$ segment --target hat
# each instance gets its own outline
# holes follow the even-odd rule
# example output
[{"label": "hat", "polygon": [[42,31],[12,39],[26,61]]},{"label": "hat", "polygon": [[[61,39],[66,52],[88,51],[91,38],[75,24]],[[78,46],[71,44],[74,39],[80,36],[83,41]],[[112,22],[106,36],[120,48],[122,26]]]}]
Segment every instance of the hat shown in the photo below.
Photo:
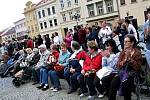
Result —
[{"label": "hat", "polygon": [[40,49],[41,48],[45,48],[46,50],[46,45],[45,44],[41,44],[38,48]]}]

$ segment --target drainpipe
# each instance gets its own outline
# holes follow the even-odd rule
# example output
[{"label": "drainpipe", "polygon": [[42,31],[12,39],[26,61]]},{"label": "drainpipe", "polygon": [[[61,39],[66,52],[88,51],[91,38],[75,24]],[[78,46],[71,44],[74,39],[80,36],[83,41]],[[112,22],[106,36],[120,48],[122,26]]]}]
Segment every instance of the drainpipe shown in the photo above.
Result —
[{"label": "drainpipe", "polygon": [[120,19],[120,15],[119,4],[119,0],[116,0],[118,12],[119,19]]}]

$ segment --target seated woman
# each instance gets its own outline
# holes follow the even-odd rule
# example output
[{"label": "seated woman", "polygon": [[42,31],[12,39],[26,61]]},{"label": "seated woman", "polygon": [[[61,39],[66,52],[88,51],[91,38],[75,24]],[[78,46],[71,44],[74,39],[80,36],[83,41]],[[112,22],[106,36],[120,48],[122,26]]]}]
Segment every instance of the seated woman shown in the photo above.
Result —
[{"label": "seated woman", "polygon": [[68,61],[68,60],[70,56],[70,52],[68,50],[67,52],[67,47],[65,43],[61,43],[60,48],[61,48],[57,64],[54,65],[54,70],[50,70],[49,72],[51,84],[52,85],[50,89],[54,92],[56,92],[61,89],[60,80],[59,82],[59,77],[62,77],[64,73],[64,68],[67,67],[69,62]]},{"label": "seated woman", "polygon": [[76,91],[78,89],[79,85],[77,80],[77,76],[81,74],[82,64],[80,66],[80,62],[83,62],[80,60],[85,60],[86,56],[86,52],[84,51],[80,48],[80,44],[78,42],[74,41],[72,43],[72,48],[71,46],[73,53],[69,59],[69,65],[64,72],[64,76],[68,83],[70,87],[69,92],[68,90],[68,94],[69,94]]},{"label": "seated woman", "polygon": [[[101,52],[102,56],[103,56],[102,59],[102,69],[101,69],[96,73],[95,84],[96,87],[100,94],[98,97],[101,98],[104,96],[103,94],[105,89],[106,94],[108,94],[108,90],[110,85],[109,82],[115,74],[116,73],[115,69],[116,71],[116,66],[118,59],[119,53],[118,53],[119,51],[116,45],[116,42],[112,39],[110,39],[105,42],[105,46],[106,50]],[[101,85],[100,83],[101,81]]]},{"label": "seated woman", "polygon": [[119,88],[119,92],[124,96],[124,100],[131,100],[131,91],[134,85],[134,74],[131,74],[134,72],[139,70],[141,66],[142,62],[142,56],[141,51],[136,48],[136,39],[133,34],[128,34],[125,36],[124,43],[124,50],[120,53],[117,64],[117,68],[120,70],[119,74],[114,76],[111,81],[109,91],[108,100],[116,100],[116,94]]},{"label": "seated woman", "polygon": [[[83,64],[83,69],[82,67],[81,75],[78,76],[78,79],[80,86],[82,94],[79,96],[81,97],[85,95],[85,93],[87,93],[89,89],[90,96],[89,94],[88,100],[89,99],[93,99],[97,93],[95,88],[94,81],[96,74],[96,73],[100,68],[101,70],[102,62],[102,56],[98,51],[98,45],[94,42],[96,41],[88,41],[87,45],[88,47],[88,51],[90,52],[88,52],[85,60]],[[86,83],[88,87],[88,88],[87,90]]]},{"label": "seated woman", "polygon": [[59,54],[58,50],[58,46],[54,44],[52,44],[51,47],[51,53],[48,58],[46,62],[45,61],[46,65],[45,63],[46,66],[43,66],[40,70],[40,86],[38,88],[43,90],[44,91],[48,89],[49,88],[48,81],[48,72],[49,70],[53,70],[54,68],[53,69],[54,64],[56,64],[58,60]]}]

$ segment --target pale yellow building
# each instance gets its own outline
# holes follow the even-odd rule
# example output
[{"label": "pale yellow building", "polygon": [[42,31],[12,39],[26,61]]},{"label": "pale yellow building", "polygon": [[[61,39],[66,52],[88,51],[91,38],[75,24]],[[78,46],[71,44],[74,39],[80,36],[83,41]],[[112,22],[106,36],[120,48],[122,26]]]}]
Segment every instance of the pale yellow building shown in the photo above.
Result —
[{"label": "pale yellow building", "polygon": [[85,7],[84,14],[86,17],[86,22],[87,22],[89,26],[96,25],[100,25],[100,21],[101,22],[105,20],[107,20],[108,24],[109,22],[111,26],[112,24],[112,23],[114,20],[115,19],[119,17],[118,0],[84,0],[87,1],[83,4],[85,4],[84,7]]},{"label": "pale yellow building", "polygon": [[120,18],[124,18],[128,16],[133,16],[133,18],[137,18],[137,21],[138,25],[143,25],[145,21],[145,14],[144,13],[147,9],[148,8],[150,7],[150,0],[118,0],[119,8]]},{"label": "pale yellow building", "polygon": [[26,4],[26,7],[24,9],[24,13],[26,21],[27,31],[29,36],[32,38],[36,37],[39,33],[38,25],[37,21],[36,12],[36,4],[34,4],[30,1],[29,0]]}]

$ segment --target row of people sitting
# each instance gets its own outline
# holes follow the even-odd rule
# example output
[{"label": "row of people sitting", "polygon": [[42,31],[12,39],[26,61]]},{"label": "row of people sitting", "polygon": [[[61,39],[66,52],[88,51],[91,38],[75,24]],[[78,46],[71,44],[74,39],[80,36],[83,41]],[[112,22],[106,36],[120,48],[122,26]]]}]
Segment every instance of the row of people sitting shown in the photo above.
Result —
[{"label": "row of people sitting", "polygon": [[[28,60],[28,62],[32,63],[32,68],[30,64],[29,64],[27,69],[31,69],[32,71],[32,75],[34,82],[33,84],[40,83],[40,84],[37,88],[44,90],[50,89],[49,88],[48,77],[50,77],[51,86],[50,88],[53,92],[57,92],[61,89],[61,85],[59,79],[60,78],[64,78],[66,79],[69,86],[69,89],[68,94],[75,92],[79,87],[81,91],[80,96],[80,97],[85,96],[88,92],[89,94],[88,99],[92,99],[97,95],[97,91],[99,92],[99,96],[100,98],[104,96],[104,95],[108,96],[108,100],[116,100],[116,95],[118,90],[120,95],[123,95],[125,100],[131,100],[131,93],[133,85],[133,81],[134,75],[129,72],[137,71],[140,69],[142,62],[142,56],[140,50],[136,49],[136,40],[134,36],[130,34],[129,34],[125,36],[124,44],[125,46],[123,51],[119,52],[119,51],[114,40],[110,39],[105,42],[105,46],[106,50],[104,51],[99,51],[98,48],[97,44],[93,41],[88,41],[87,45],[88,49],[88,52],[83,51],[78,42],[74,41],[72,43],[72,48],[73,54],[67,51],[66,43],[62,43],[60,46],[60,51],[58,51],[57,45],[53,44],[54,45],[51,45],[50,51],[47,50],[45,45],[43,45],[39,46],[39,53],[38,53],[38,49],[33,49],[34,53],[33,54],[31,53],[27,55],[33,55],[32,56],[32,59]],[[15,75],[15,77],[19,77],[18,71]],[[39,54],[38,55],[38,56],[35,57],[35,54]],[[19,70],[23,72],[23,69]]]}]

